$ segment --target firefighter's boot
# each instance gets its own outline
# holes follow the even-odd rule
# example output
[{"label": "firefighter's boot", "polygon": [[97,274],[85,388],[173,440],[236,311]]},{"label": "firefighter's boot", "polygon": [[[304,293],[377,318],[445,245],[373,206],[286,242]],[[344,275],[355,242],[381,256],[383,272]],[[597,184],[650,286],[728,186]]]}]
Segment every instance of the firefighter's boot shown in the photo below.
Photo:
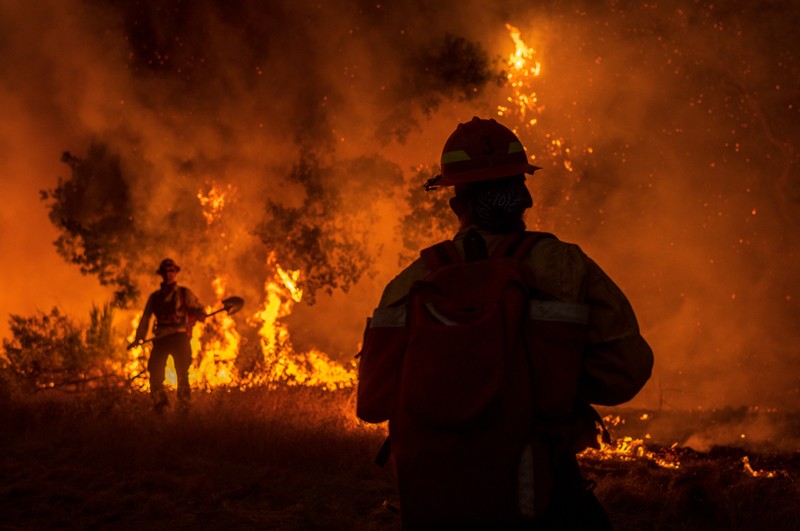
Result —
[{"label": "firefighter's boot", "polygon": [[151,393],[153,404],[154,411],[157,413],[162,413],[167,407],[169,402],[166,391],[162,388]]}]

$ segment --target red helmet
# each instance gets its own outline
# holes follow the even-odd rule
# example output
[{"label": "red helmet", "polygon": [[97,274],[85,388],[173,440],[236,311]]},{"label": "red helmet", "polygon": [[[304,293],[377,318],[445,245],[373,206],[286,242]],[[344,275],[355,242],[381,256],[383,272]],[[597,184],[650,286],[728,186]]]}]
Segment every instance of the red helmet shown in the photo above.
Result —
[{"label": "red helmet", "polygon": [[532,173],[541,168],[528,163],[527,155],[517,136],[510,130],[493,119],[482,119],[475,117],[469,122],[460,124],[445,143],[441,159],[441,174],[431,179],[424,186],[428,190],[443,186],[449,186],[498,179],[526,173]]}]

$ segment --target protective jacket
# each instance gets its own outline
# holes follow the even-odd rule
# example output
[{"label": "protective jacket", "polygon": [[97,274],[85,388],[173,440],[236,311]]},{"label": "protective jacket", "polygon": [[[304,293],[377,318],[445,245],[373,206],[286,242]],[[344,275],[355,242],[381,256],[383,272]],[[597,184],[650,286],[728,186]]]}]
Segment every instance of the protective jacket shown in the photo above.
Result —
[{"label": "protective jacket", "polygon": [[[580,375],[573,393],[554,390],[557,394],[570,394],[587,403],[601,405],[616,405],[632,399],[650,377],[653,363],[653,352],[641,335],[634,312],[626,296],[607,274],[576,245],[549,238],[536,243],[524,263],[528,266],[529,274],[527,279],[530,288],[561,304],[552,306],[558,311],[584,314],[587,327],[582,359],[578,360]],[[401,307],[413,284],[430,273],[423,259],[417,259],[386,286],[376,312],[381,322],[374,325],[385,323],[388,315],[395,315],[397,319],[405,319],[403,312],[382,310]],[[503,240],[505,236],[477,230],[486,243],[489,253]],[[454,241],[460,254],[464,257],[463,240],[470,227],[456,233]],[[553,382],[559,387],[566,382]]]},{"label": "protective jacket", "polygon": [[[589,404],[614,405],[630,400],[650,378],[653,362],[652,351],[641,335],[633,310],[625,295],[601,269],[575,245],[548,237],[538,239],[522,261],[524,280],[531,293],[530,309],[523,333],[534,355],[532,362],[532,395],[520,392],[518,400],[533,401],[533,431],[548,449],[551,462],[548,466],[558,474],[574,461],[574,453],[597,443],[596,414]],[[401,385],[399,374],[403,373],[402,346],[406,344],[406,329],[409,316],[408,302],[416,284],[430,275],[428,261],[420,257],[387,285],[378,307],[368,324],[359,371],[358,416],[369,423],[389,420],[390,435],[405,429],[408,420],[403,408],[396,408]],[[424,495],[432,500],[430,507],[414,500],[414,514],[404,510],[405,516],[423,522],[432,515],[445,521],[437,504],[444,506],[459,503],[454,499],[437,498],[434,491]],[[510,239],[507,235],[494,234],[478,229],[490,257]],[[456,250],[463,260],[468,231],[477,229],[469,226],[458,233],[453,240]],[[408,462],[407,449],[393,446],[399,476]],[[405,483],[417,481],[407,473],[398,479],[402,505]],[[406,496],[420,497],[424,482],[405,489]],[[434,447],[433,439],[422,434],[419,444]],[[453,366],[453,378],[460,378],[458,366]],[[466,480],[450,487],[459,492]],[[429,463],[425,470],[434,470],[438,461]]]},{"label": "protective jacket", "polygon": [[149,297],[137,329],[136,338],[140,340],[146,337],[151,317],[155,316],[156,321],[153,330],[155,337],[161,337],[179,332],[184,332],[190,336],[193,323],[205,316],[203,307],[193,292],[187,288],[174,283],[168,284],[162,283],[160,289],[152,293]]}]

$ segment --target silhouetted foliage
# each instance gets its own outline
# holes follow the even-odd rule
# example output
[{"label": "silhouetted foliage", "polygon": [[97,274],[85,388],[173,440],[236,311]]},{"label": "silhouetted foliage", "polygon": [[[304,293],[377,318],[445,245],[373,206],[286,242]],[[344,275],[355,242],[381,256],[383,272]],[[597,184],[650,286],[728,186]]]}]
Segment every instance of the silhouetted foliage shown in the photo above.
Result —
[{"label": "silhouetted foliage", "polygon": [[[369,234],[375,222],[375,203],[382,193],[401,181],[403,175],[397,167],[376,159],[359,159],[347,162],[341,168],[322,167],[316,158],[306,156],[292,168],[287,180],[303,189],[304,197],[300,207],[287,206],[269,199],[265,208],[269,218],[258,226],[257,233],[269,250],[274,252],[278,263],[285,267],[302,272],[300,283],[307,303],[314,304],[316,292],[321,289],[329,293],[338,288],[345,292],[365,274],[371,270],[375,260],[368,246]],[[384,179],[380,185],[358,181],[352,174],[368,174],[379,171]]]},{"label": "silhouetted foliage", "polygon": [[483,88],[488,82],[502,80],[502,74],[491,62],[488,54],[480,42],[471,41],[463,37],[447,33],[420,48],[415,49],[406,57],[403,78],[391,93],[391,110],[378,129],[377,135],[384,143],[395,138],[402,142],[413,131],[422,129],[415,113],[420,109],[428,116],[435,111],[444,99],[470,100],[482,94]]},{"label": "silhouetted foliage", "polygon": [[400,265],[405,266],[418,257],[421,249],[453,236],[458,226],[455,215],[449,207],[449,199],[452,195],[451,190],[441,189],[426,191],[423,186],[426,181],[438,173],[437,168],[422,167],[409,181],[405,198],[409,208],[407,213],[402,217],[398,228],[403,245],[403,249],[399,256]]},{"label": "silhouetted foliage", "polygon": [[21,390],[28,392],[52,389],[80,389],[91,383],[114,375],[114,370],[109,363],[123,361],[125,352],[119,335],[113,326],[113,308],[109,303],[101,307],[91,308],[89,325],[78,323],[55,307],[48,313],[40,311],[29,317],[11,314],[9,321],[11,339],[3,339],[4,365],[5,379]]},{"label": "silhouetted foliage", "polygon": [[441,97],[471,99],[478,95],[482,87],[494,77],[489,65],[488,54],[480,43],[467,40],[463,37],[454,35],[448,33],[414,59],[414,84],[419,93],[428,95],[423,104],[428,112],[434,110],[439,104]]},{"label": "silhouetted foliage", "polygon": [[96,275],[102,285],[115,287],[114,302],[117,306],[126,307],[138,296],[139,290],[128,268],[130,254],[140,236],[137,232],[133,220],[128,184],[123,177],[118,156],[111,154],[104,145],[92,143],[85,159],[78,158],[65,151],[61,160],[71,167],[72,173],[70,179],[59,179],[57,188],[41,192],[42,200],[48,202],[50,220],[62,233],[54,243],[59,254],[72,263],[79,265],[82,273]]}]

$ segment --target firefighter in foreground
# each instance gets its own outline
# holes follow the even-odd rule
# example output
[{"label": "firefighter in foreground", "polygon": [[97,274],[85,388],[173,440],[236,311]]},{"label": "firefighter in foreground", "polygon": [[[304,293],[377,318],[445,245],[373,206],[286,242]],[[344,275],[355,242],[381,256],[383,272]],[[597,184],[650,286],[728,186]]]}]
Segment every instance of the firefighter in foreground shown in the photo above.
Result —
[{"label": "firefighter in foreground", "polygon": [[597,444],[599,416],[589,404],[616,405],[632,399],[650,377],[653,361],[652,351],[640,334],[635,314],[621,289],[576,245],[563,242],[548,233],[525,232],[524,213],[533,203],[524,178],[540,168],[531,165],[517,136],[494,120],[475,119],[459,125],[443,147],[440,175],[426,182],[426,188],[455,187],[450,206],[461,224],[454,238],[431,247],[388,284],[366,330],[360,358],[357,415],[367,422],[389,421],[389,447],[395,463],[403,529],[474,528],[611,529],[611,522],[579,471],[575,453]]},{"label": "firefighter in foreground", "polygon": [[157,272],[163,279],[160,289],[152,293],[149,297],[137,329],[134,344],[144,342],[150,326],[151,316],[155,316],[153,347],[148,361],[149,382],[155,411],[161,412],[168,406],[168,399],[164,386],[166,364],[168,356],[172,354],[177,378],[177,396],[182,409],[188,407],[190,395],[188,372],[192,359],[192,352],[190,340],[193,326],[199,320],[203,320],[206,316],[202,306],[193,292],[187,288],[177,284],[177,276],[180,268],[170,257],[161,261]]}]

